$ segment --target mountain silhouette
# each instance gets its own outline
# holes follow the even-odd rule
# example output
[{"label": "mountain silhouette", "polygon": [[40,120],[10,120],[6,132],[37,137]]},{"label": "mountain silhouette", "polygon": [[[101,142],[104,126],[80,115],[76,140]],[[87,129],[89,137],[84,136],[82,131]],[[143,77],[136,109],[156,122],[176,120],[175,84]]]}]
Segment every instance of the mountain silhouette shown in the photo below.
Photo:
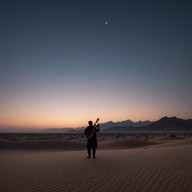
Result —
[{"label": "mountain silhouette", "polygon": [[187,131],[192,130],[192,121],[191,119],[187,120],[182,119],[175,117],[164,117],[159,120],[155,122],[148,126],[149,129],[160,130],[158,131],[162,130],[161,131],[163,130],[168,131]]},{"label": "mountain silhouette", "polygon": [[130,127],[136,127],[140,126],[141,127],[150,125],[152,122],[150,121],[142,121],[134,122],[130,120],[124,120],[126,121],[121,121],[117,122],[113,123],[115,122],[110,121],[106,123],[100,124],[101,129],[103,130],[108,129],[114,127],[124,127],[124,126],[128,127],[132,126]]},{"label": "mountain silhouette", "polygon": [[104,132],[142,132],[184,132],[188,131],[192,132],[192,119],[186,120],[175,117],[163,117],[163,118],[146,126],[115,126],[108,129],[105,129]]},{"label": "mountain silhouette", "polygon": [[[166,116],[154,122],[148,121],[142,121],[134,122],[130,120],[115,122],[110,121],[105,123],[101,123],[100,126],[100,132],[106,133],[121,132],[192,132],[192,119],[185,120],[180,118],[174,117],[168,117]],[[1,129],[0,131],[1,135],[2,133],[11,132],[15,133],[20,132],[24,132],[29,133],[27,132],[36,133],[69,133],[67,134],[74,133],[83,133],[85,128],[86,127],[82,127],[78,128],[50,128],[38,131],[36,130],[27,130]]]},{"label": "mountain silhouette", "polygon": [[[102,131],[107,130],[113,127],[123,127],[132,126],[134,127],[141,126],[141,127],[149,125],[153,122],[147,121],[142,121],[134,122],[130,120],[124,120],[126,121],[122,121],[116,122],[110,121],[105,123],[101,123],[100,126],[100,128]],[[83,127],[79,128],[50,128],[42,130],[40,131],[43,133],[83,133],[85,128],[86,127]]]}]

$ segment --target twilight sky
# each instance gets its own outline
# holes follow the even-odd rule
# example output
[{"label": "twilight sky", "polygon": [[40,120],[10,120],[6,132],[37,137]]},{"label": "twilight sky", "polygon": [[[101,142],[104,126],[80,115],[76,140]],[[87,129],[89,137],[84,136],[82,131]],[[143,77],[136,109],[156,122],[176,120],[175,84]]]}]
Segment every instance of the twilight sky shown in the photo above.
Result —
[{"label": "twilight sky", "polygon": [[104,122],[109,120],[118,121],[129,119],[136,121],[141,120],[156,120],[163,116],[175,116],[187,119],[192,117],[192,21],[192,5],[191,1],[171,0],[143,1],[131,0],[43,0],[0,0],[0,128],[29,128],[68,127],[86,126],[88,120],[94,120],[98,117]]}]

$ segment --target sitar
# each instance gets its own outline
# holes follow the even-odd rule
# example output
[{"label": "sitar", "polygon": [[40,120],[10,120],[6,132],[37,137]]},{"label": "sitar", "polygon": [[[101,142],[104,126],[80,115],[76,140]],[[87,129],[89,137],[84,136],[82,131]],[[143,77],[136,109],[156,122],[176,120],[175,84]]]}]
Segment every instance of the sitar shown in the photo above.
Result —
[{"label": "sitar", "polygon": [[90,130],[86,135],[86,137],[88,140],[92,138],[95,132],[94,126],[95,127],[99,120],[99,118],[97,118],[97,119],[93,126]]}]

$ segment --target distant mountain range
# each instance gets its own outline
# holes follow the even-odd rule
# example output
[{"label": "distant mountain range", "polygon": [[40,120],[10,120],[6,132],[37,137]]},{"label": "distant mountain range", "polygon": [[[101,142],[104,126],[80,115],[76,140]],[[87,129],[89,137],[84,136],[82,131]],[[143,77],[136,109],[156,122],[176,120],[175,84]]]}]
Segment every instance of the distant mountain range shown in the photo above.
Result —
[{"label": "distant mountain range", "polygon": [[[100,131],[104,133],[111,133],[116,132],[114,133],[121,132],[192,132],[192,119],[186,120],[175,117],[164,117],[155,122],[147,121],[142,121],[134,122],[130,120],[115,122],[110,121],[105,123],[100,124]],[[43,132],[50,133],[83,133],[85,128],[86,127],[81,127],[83,128],[72,129],[68,128],[56,129],[57,128],[47,129],[43,130]]]},{"label": "distant mountain range", "polygon": [[164,117],[159,120],[151,123],[145,126],[136,126],[132,125],[128,126],[115,126],[104,130],[104,132],[192,132],[192,119],[190,119],[186,120],[174,117]]},{"label": "distant mountain range", "polygon": [[106,123],[100,124],[101,129],[104,130],[109,129],[113,127],[125,127],[129,126],[138,127],[142,127],[150,125],[150,124],[154,122],[148,121],[142,121],[134,122],[130,120],[124,120],[126,121],[121,121],[117,122],[113,123],[115,122],[110,121]]},{"label": "distant mountain range", "polygon": [[38,131],[40,132],[38,133],[83,133],[83,132],[85,128],[86,127],[81,127],[83,128],[50,128]]},{"label": "distant mountain range", "polygon": [[[155,122],[147,121],[142,121],[134,122],[130,120],[115,122],[110,121],[105,123],[100,124],[100,132],[107,133],[136,132],[192,132],[192,119],[190,119],[186,120],[175,117],[164,117]],[[26,130],[25,132],[38,133],[83,133],[85,129],[85,127],[82,127],[78,128],[51,128],[38,131],[34,130],[35,131],[28,131]],[[13,132],[24,132],[23,130],[15,130],[11,129],[12,131],[4,129],[0,131],[0,133]]]},{"label": "distant mountain range", "polygon": [[[151,124],[153,122],[147,121],[142,121],[134,122],[130,120],[128,120],[124,121],[114,122],[110,121],[105,123],[101,123],[100,126],[101,133],[102,132],[106,130],[110,129],[114,127],[123,127],[132,126],[136,127],[139,126],[141,127],[146,126]],[[86,127],[83,127],[79,128],[51,128],[43,130],[40,132],[47,133],[83,133],[85,128]]]}]

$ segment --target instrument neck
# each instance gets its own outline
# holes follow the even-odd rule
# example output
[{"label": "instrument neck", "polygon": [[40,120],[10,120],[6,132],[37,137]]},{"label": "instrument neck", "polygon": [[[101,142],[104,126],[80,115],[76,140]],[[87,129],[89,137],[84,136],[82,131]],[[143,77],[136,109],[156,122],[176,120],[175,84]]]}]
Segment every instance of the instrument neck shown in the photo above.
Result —
[{"label": "instrument neck", "polygon": [[93,126],[97,126],[96,125],[99,120],[97,119]]}]

